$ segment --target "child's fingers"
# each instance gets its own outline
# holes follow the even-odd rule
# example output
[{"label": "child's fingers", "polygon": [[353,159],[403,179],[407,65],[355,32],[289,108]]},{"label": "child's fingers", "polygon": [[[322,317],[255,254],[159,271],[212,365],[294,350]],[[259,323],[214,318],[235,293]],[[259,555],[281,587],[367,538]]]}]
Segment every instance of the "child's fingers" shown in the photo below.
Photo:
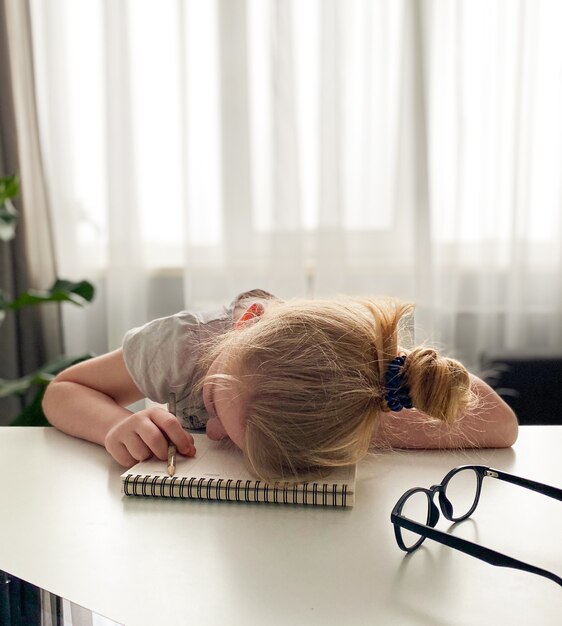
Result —
[{"label": "child's fingers", "polygon": [[125,444],[121,443],[116,448],[111,450],[110,454],[120,465],[126,468],[129,468],[137,463],[137,461],[129,452]]},{"label": "child's fingers", "polygon": [[[181,454],[192,457],[195,453],[195,449],[193,437],[184,430],[175,416],[165,411],[156,411],[150,415],[151,419],[166,436],[169,442],[173,443]],[[163,458],[167,459],[167,441],[166,444],[166,453]]]},{"label": "child's fingers", "polygon": [[152,452],[148,445],[144,441],[140,435],[136,433],[132,433],[127,439],[125,443],[127,449],[131,456],[137,461],[144,461],[152,456]]},{"label": "child's fingers", "polygon": [[157,458],[161,460],[167,460],[168,440],[160,428],[150,419],[146,419],[139,423],[136,429],[136,433],[144,443]]}]

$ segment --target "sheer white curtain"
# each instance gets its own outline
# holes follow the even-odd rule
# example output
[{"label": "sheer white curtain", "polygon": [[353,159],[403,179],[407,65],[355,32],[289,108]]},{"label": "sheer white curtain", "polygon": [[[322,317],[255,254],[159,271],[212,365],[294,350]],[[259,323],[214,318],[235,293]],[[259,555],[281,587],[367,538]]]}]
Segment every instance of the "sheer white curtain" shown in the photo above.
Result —
[{"label": "sheer white curtain", "polygon": [[115,347],[127,328],[180,306],[199,308],[222,303],[241,290],[259,285],[283,296],[347,293],[390,294],[418,302],[419,339],[432,338],[473,364],[482,350],[512,348],[530,351],[562,349],[561,239],[562,96],[559,78],[562,69],[561,6],[557,1],[335,0],[181,0],[173,1],[31,0],[37,85],[43,146],[54,216],[61,275],[97,278],[102,288],[99,303],[86,312],[66,311],[68,350]]}]

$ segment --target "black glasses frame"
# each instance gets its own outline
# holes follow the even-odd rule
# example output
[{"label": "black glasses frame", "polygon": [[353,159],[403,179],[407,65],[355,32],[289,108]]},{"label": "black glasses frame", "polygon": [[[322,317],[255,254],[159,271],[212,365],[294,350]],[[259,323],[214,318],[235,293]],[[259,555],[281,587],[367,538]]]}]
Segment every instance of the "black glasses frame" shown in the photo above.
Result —
[{"label": "black glasses frame", "polygon": [[[404,551],[410,553],[414,551],[428,538],[496,566],[514,568],[543,576],[562,586],[562,578],[554,573],[513,558],[470,541],[456,537],[445,532],[439,531],[435,527],[439,519],[439,510],[433,500],[437,493],[441,511],[445,518],[453,522],[459,522],[468,518],[475,510],[479,502],[483,479],[489,477],[514,484],[562,501],[562,489],[520,477],[485,466],[475,465],[465,465],[453,469],[444,478],[442,482],[427,489],[423,488],[410,489],[402,495],[393,509],[391,517],[398,546]],[[447,485],[457,473],[469,470],[474,471],[477,477],[476,494],[471,508],[461,516],[455,517],[453,507],[446,495]],[[402,516],[402,510],[407,500],[415,493],[424,493],[428,499],[428,512],[426,525]],[[412,546],[406,546],[400,531],[401,527],[421,536]]]}]

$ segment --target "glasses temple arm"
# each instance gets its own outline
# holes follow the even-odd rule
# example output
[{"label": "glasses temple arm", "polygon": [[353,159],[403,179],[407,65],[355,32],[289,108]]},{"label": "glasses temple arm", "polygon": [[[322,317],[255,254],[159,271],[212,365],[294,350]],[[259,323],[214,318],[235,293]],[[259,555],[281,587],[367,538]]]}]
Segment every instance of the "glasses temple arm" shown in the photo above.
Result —
[{"label": "glasses temple arm", "polygon": [[494,478],[511,483],[516,485],[521,486],[552,498],[562,501],[562,489],[561,489],[528,479],[523,478],[492,468],[486,468],[485,475]]},{"label": "glasses temple arm", "polygon": [[393,523],[462,552],[496,566],[513,568],[539,575],[547,578],[562,586],[562,578],[553,573],[518,560],[493,550],[489,549],[467,540],[456,537],[433,528],[413,521],[395,514],[391,518]]}]

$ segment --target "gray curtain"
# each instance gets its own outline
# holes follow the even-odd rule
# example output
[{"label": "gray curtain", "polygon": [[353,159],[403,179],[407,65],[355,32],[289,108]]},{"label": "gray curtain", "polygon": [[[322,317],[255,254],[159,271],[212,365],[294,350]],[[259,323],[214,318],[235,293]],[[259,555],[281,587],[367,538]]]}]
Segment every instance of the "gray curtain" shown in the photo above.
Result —
[{"label": "gray curtain", "polygon": [[[55,280],[56,273],[38,130],[35,100],[29,7],[27,0],[0,0],[0,175],[19,174],[22,192],[14,204],[20,213],[20,219],[15,240],[8,242],[0,242],[0,287],[14,296],[30,288],[46,288]],[[60,313],[56,304],[9,313],[0,330],[0,378],[16,378],[31,372],[47,361],[62,354],[63,348],[60,327]],[[21,401],[16,398],[0,399],[0,425],[8,424],[21,409]]]}]

